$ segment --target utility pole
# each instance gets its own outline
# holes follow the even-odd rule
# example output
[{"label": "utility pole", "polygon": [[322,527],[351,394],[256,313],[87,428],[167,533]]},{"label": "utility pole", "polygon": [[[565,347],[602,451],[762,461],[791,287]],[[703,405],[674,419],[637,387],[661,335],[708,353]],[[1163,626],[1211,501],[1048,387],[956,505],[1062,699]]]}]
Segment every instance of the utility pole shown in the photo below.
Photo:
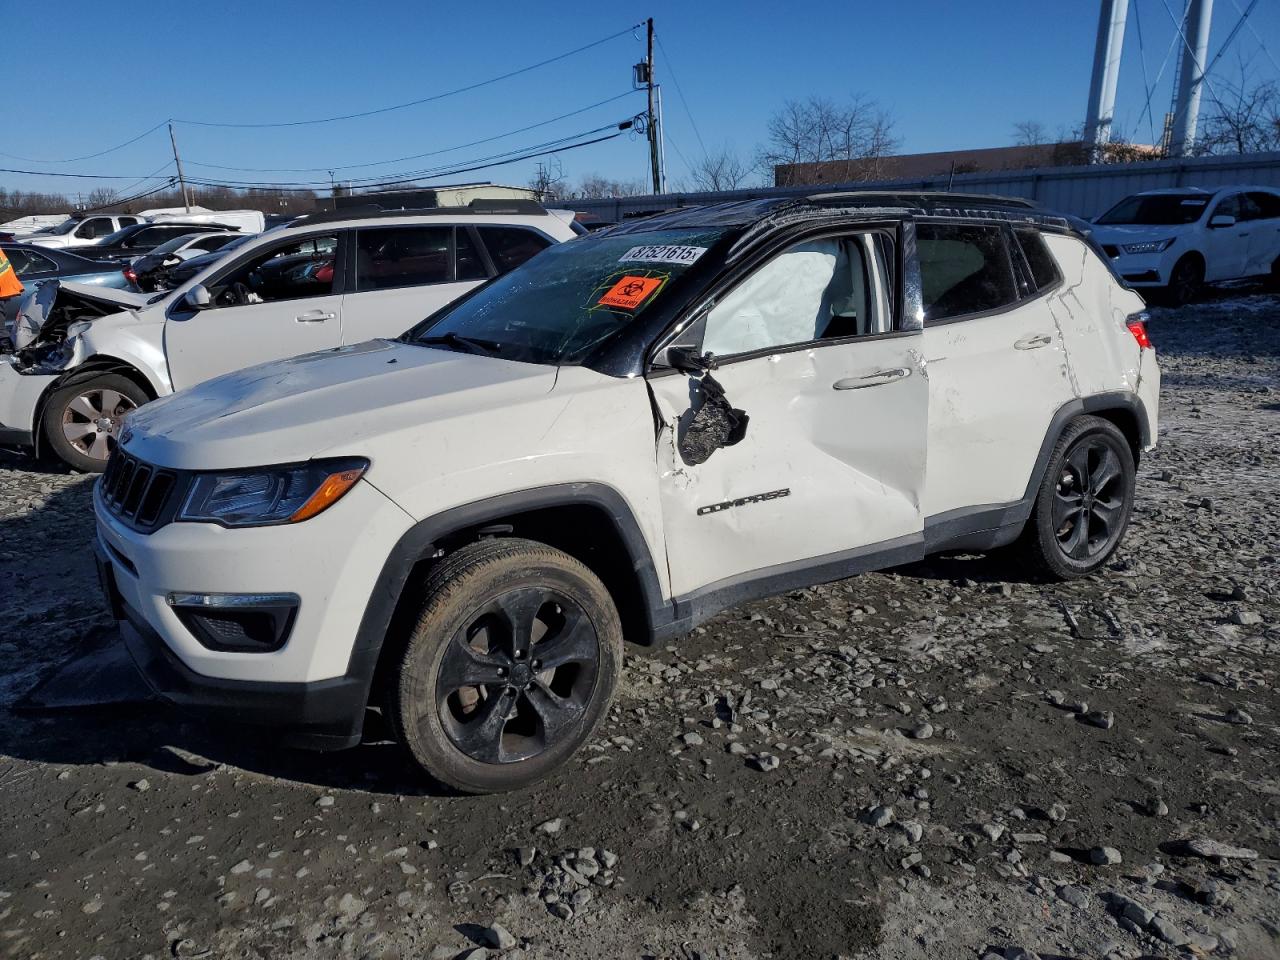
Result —
[{"label": "utility pole", "polygon": [[660,108],[656,108],[654,73],[654,18],[647,18],[647,54],[645,68],[645,78],[647,89],[648,106],[647,113],[647,135],[649,143],[653,193],[658,194],[665,192],[665,179],[660,148],[659,129],[661,118]]},{"label": "utility pole", "polygon": [[1128,0],[1102,0],[1101,4],[1083,140],[1091,162],[1097,162],[1102,148],[1110,140],[1125,27],[1127,18]]},{"label": "utility pole", "polygon": [[172,121],[168,126],[178,178],[186,212],[190,213],[191,202],[186,185],[175,136]]},{"label": "utility pole", "polygon": [[1189,155],[1195,140],[1201,94],[1206,77],[1206,63],[1213,4],[1211,0],[1189,0],[1181,30],[1182,48],[1175,95],[1169,147],[1169,155],[1176,157]]}]

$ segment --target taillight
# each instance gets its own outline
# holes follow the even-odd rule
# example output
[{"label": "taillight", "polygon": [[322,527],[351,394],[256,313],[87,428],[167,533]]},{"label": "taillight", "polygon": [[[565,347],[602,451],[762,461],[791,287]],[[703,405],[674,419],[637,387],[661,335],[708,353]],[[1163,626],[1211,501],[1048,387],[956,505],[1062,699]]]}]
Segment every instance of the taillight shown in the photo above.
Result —
[{"label": "taillight", "polygon": [[1146,327],[1147,314],[1143,312],[1128,316],[1126,323],[1127,327],[1142,351],[1155,348],[1149,337]]},{"label": "taillight", "polygon": [[138,280],[137,274],[131,266],[127,266],[122,269],[123,276],[131,283],[137,284]]}]

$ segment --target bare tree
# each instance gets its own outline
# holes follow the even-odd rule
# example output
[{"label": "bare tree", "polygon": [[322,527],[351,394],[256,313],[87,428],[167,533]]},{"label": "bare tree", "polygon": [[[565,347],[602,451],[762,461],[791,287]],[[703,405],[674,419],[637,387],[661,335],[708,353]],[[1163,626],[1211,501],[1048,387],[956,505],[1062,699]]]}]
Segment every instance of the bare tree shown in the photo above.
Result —
[{"label": "bare tree", "polygon": [[1219,96],[1214,99],[1212,112],[1200,119],[1202,133],[1197,139],[1195,151],[1200,154],[1239,154],[1268,151],[1280,149],[1280,89],[1274,81],[1265,81],[1248,86],[1243,77],[1238,87],[1220,81],[1215,86]]},{"label": "bare tree", "polygon": [[1048,134],[1043,124],[1034,120],[1024,120],[1013,123],[1013,143],[1018,146],[1039,146],[1049,142]]},{"label": "bare tree", "polygon": [[744,185],[753,172],[751,166],[740,158],[727,144],[713,153],[705,154],[702,159],[694,164],[690,172],[693,191],[719,191],[736,189]]},{"label": "bare tree", "polygon": [[[893,136],[894,118],[873,100],[863,95],[854,95],[846,105],[839,105],[828,99],[814,96],[802,101],[790,100],[771,116],[767,129],[767,140],[758,150],[758,165],[780,185],[876,179],[882,171],[881,161],[897,147],[899,141]],[[804,168],[805,164],[824,164],[822,168]]]},{"label": "bare tree", "polygon": [[644,195],[648,192],[645,182],[641,180],[612,180],[597,174],[585,174],[580,180],[578,185],[567,198],[579,198],[586,199],[623,197]]},{"label": "bare tree", "polygon": [[536,191],[542,201],[560,200],[564,198],[564,189],[565,179],[563,167],[558,157],[552,156],[549,163],[539,162],[536,174],[528,180],[530,188]]}]

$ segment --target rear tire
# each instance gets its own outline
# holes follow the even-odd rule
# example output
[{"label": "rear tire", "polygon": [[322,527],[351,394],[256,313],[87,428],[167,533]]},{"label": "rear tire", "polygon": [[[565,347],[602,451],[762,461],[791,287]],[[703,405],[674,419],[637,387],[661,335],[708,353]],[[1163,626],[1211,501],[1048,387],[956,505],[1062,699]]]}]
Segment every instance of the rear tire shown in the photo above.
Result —
[{"label": "rear tire", "polygon": [[1175,307],[1184,305],[1192,301],[1203,290],[1205,271],[1204,263],[1198,255],[1186,254],[1176,262],[1170,274],[1170,281],[1163,291],[1163,295],[1168,304]]},{"label": "rear tire", "polygon": [[1126,438],[1114,424],[1098,417],[1082,416],[1070,422],[1054,447],[1028,521],[1017,547],[1027,562],[1040,573],[1054,579],[1073,579],[1093,573],[1109,560],[1122,540],[1132,512],[1135,487],[1135,467],[1132,451]]},{"label": "rear tire", "polygon": [[140,386],[128,378],[118,374],[104,374],[62,387],[51,394],[43,410],[40,427],[46,447],[66,464],[82,472],[101,473],[105,468],[112,443],[118,436],[124,415],[139,406],[148,402],[150,398]]},{"label": "rear tire", "polygon": [[422,609],[391,680],[388,714],[397,736],[419,767],[440,784],[465,793],[494,793],[527,787],[557,770],[586,741],[609,706],[624,656],[620,619],[607,589],[586,566],[563,552],[537,542],[512,538],[487,540],[465,546],[444,558],[428,573]]}]

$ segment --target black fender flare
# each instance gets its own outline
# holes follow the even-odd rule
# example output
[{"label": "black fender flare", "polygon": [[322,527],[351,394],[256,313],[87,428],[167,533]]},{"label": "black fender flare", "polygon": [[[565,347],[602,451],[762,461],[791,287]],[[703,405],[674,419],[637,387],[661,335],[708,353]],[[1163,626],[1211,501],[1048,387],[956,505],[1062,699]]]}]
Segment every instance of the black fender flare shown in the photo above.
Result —
[{"label": "black fender flare", "polygon": [[1098,415],[1110,412],[1121,412],[1132,418],[1136,425],[1139,452],[1151,443],[1150,426],[1144,402],[1136,393],[1124,391],[1114,391],[1096,394],[1071,400],[1058,409],[1052,418],[1036,460],[1022,501],[1029,515],[1054,447],[1071,420],[1083,415]]},{"label": "black fender flare", "polygon": [[651,551],[629,504],[617,490],[603,483],[579,482],[544,486],[495,496],[451,508],[415,523],[394,546],[383,565],[367,603],[352,648],[346,676],[364,678],[367,684],[366,695],[370,690],[386,637],[412,572],[419,563],[432,557],[439,544],[458,532],[500,522],[506,518],[546,508],[585,505],[598,511],[624,546],[642,598],[649,638],[665,637],[674,618],[674,606],[664,598]]}]

